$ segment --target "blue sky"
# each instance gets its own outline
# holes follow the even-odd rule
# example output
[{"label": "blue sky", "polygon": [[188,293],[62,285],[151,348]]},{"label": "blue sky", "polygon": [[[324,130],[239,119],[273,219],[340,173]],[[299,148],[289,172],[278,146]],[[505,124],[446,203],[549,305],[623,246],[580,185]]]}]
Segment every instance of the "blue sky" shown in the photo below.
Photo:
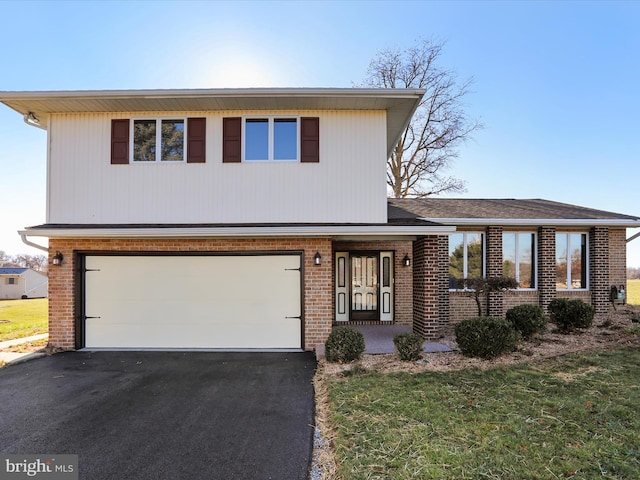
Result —
[{"label": "blue sky", "polygon": [[[446,42],[440,65],[456,71],[461,80],[474,76],[473,92],[466,97],[466,112],[485,124],[463,148],[451,174],[466,180],[468,192],[455,196],[499,198],[543,198],[640,216],[640,161],[638,148],[640,100],[640,2],[552,2],[399,2],[292,2],[170,2],[76,2],[0,2],[0,66],[0,90],[41,90],[242,87],[350,87],[364,79],[369,61],[381,48],[410,46],[419,36]],[[46,133],[23,123],[20,115],[2,106],[0,120],[0,249],[10,253],[41,253],[22,244],[15,230],[45,222]],[[640,239],[629,244],[628,265],[640,267]]]}]

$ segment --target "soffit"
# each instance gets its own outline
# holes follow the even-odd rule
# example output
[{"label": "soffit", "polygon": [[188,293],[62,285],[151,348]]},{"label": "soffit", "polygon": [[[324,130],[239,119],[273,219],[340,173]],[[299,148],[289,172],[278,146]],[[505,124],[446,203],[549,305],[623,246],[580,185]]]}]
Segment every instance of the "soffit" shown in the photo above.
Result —
[{"label": "soffit", "polygon": [[382,110],[387,111],[387,147],[389,153],[413,115],[424,93],[421,89],[337,89],[333,88],[317,89],[299,89],[278,88],[274,89],[203,89],[181,90],[124,90],[76,91],[0,92],[0,102],[24,115],[32,113],[43,127],[47,128],[49,116],[55,113],[92,113],[188,111],[192,112],[256,110],[272,111],[299,110]]}]

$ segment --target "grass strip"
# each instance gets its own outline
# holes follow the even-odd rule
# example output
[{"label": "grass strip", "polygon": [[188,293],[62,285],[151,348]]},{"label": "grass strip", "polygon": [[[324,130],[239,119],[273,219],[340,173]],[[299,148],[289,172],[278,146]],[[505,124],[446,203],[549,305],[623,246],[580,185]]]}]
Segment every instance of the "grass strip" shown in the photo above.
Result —
[{"label": "grass strip", "polygon": [[640,279],[635,279],[631,280],[627,280],[627,303],[634,305],[640,305]]},{"label": "grass strip", "polygon": [[0,341],[11,340],[48,332],[48,303],[47,299],[28,299],[24,300],[6,300],[0,301]]},{"label": "grass strip", "polygon": [[417,374],[382,374],[375,372],[363,372],[345,377],[327,377],[327,388],[338,468],[336,477],[346,479],[533,479],[639,479],[640,474],[640,351],[636,348],[622,348],[611,352],[576,354],[535,364],[496,368],[486,371],[474,369],[449,372],[428,372]]}]

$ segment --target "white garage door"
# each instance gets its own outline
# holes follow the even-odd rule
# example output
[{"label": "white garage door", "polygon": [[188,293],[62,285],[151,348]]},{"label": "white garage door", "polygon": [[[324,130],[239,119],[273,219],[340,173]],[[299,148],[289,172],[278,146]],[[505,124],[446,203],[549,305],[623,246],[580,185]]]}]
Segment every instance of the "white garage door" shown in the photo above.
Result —
[{"label": "white garage door", "polygon": [[85,321],[84,326],[85,344],[86,348],[167,348],[274,349],[301,348],[302,336],[300,255],[247,255],[243,256],[86,256],[85,261]]}]

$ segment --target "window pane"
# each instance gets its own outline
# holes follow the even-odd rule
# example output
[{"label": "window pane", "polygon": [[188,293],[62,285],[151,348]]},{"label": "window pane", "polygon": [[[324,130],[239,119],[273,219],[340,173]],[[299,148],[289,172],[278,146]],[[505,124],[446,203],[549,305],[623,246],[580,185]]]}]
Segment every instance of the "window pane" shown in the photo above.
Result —
[{"label": "window pane", "polygon": [[156,120],[134,120],[134,130],[133,134],[134,138],[134,147],[133,160],[143,162],[154,162],[156,159]]},{"label": "window pane", "polygon": [[482,277],[483,267],[482,240],[482,234],[478,233],[467,234],[467,278]]},{"label": "window pane", "polygon": [[567,234],[559,233],[561,234],[556,234],[556,289],[568,289],[567,266]]},{"label": "window pane", "polygon": [[503,276],[507,277],[516,278],[516,233],[503,233],[503,237],[502,241],[503,245]]},{"label": "window pane", "polygon": [[587,288],[586,283],[586,234],[572,233],[574,234],[570,234],[571,262],[571,288],[576,289]]},{"label": "window pane", "polygon": [[390,271],[391,273],[390,264],[390,257],[385,256],[382,260],[383,260],[383,264],[382,285],[384,287],[390,287],[391,285],[390,278]]},{"label": "window pane", "polygon": [[245,160],[268,160],[269,156],[268,145],[268,119],[247,119],[245,123]]},{"label": "window pane", "polygon": [[184,120],[161,120],[162,130],[162,145],[161,143],[162,152],[161,161],[184,161]]},{"label": "window pane", "polygon": [[519,277],[518,279],[520,288],[535,288],[535,274],[534,263],[535,241],[535,235],[532,233],[518,233],[518,255]]},{"label": "window pane", "polygon": [[343,257],[339,257],[338,260],[338,287],[345,287],[346,283],[346,279],[345,258]]},{"label": "window pane", "polygon": [[454,233],[449,235],[449,288],[452,289],[463,288],[463,284],[462,281],[464,277],[464,245],[463,241],[464,237],[462,233]]},{"label": "window pane", "polygon": [[274,119],[274,160],[297,160],[297,140],[298,136],[297,131],[297,119]]}]

